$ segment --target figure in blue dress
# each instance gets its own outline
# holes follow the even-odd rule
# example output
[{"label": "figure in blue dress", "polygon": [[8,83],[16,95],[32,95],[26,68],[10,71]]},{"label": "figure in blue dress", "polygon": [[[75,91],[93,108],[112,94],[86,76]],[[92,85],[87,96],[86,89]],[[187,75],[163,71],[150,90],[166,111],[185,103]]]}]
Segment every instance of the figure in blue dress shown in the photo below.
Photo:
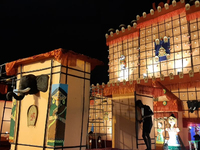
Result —
[{"label": "figure in blue dress", "polygon": [[170,38],[166,36],[164,38],[160,40],[161,39],[156,39],[155,42],[155,60],[158,61],[164,61],[170,58]]}]

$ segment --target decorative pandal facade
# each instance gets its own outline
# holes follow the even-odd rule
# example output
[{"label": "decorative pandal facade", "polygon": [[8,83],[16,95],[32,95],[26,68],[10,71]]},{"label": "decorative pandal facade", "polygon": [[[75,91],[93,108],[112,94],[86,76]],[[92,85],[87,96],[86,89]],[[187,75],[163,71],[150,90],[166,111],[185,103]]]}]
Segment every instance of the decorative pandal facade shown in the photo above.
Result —
[{"label": "decorative pandal facade", "polygon": [[[151,100],[152,105],[151,107],[154,112],[154,129],[151,131],[156,134],[150,136],[155,140],[151,142],[156,143],[157,129],[158,122],[162,122],[166,126],[166,118],[170,116],[172,113],[178,118],[177,125],[181,130],[179,134],[185,146],[189,146],[189,141],[194,140],[192,133],[188,132],[188,128],[200,126],[200,112],[197,105],[200,98],[200,60],[200,51],[199,47],[200,41],[200,10],[199,1],[195,1],[193,5],[185,4],[184,0],[177,2],[173,0],[171,5],[168,3],[164,4],[164,7],[158,6],[157,10],[151,9],[149,13],[144,12],[141,17],[137,14],[136,20],[132,21],[133,26],[128,25],[126,29],[124,25],[120,25],[120,32],[118,29],[114,33],[114,29],[110,29],[108,34],[106,34],[106,43],[109,48],[109,53],[108,57],[109,61],[109,83],[100,85],[104,90],[104,96],[111,96],[114,104],[113,109],[113,147],[120,148],[133,148],[145,149],[137,143],[141,136],[136,134],[130,135],[136,142],[123,143],[127,140],[124,136],[125,130],[123,133],[122,124],[118,125],[119,117],[125,118],[130,121],[130,125],[135,121],[135,100],[140,99],[147,105]],[[124,109],[117,113],[117,106]],[[168,139],[169,135],[165,133],[164,135],[165,139]]]},{"label": "decorative pandal facade", "polygon": [[[11,114],[9,125],[10,127],[9,137],[6,137],[9,141],[11,145],[11,150],[17,149],[22,150],[32,149],[36,150],[60,149],[86,149],[86,143],[88,119],[89,115],[88,111],[89,107],[90,79],[90,72],[97,65],[102,65],[103,63],[96,59],[90,58],[81,54],[78,54],[72,51],[67,51],[61,48],[49,52],[17,60],[6,64],[5,68],[6,70],[6,74],[12,76],[16,76],[16,87],[15,92],[22,90],[22,88],[26,83],[30,89],[29,93],[27,92],[21,100],[20,97],[15,96],[12,100],[12,106],[10,110]],[[8,130],[5,126],[5,122],[1,123],[3,132]],[[37,89],[35,94],[32,89],[35,89],[35,85]],[[42,90],[46,85],[46,91]],[[1,111],[0,116],[4,117]],[[1,106],[4,110],[6,108]],[[37,81],[37,87],[35,84]]]}]

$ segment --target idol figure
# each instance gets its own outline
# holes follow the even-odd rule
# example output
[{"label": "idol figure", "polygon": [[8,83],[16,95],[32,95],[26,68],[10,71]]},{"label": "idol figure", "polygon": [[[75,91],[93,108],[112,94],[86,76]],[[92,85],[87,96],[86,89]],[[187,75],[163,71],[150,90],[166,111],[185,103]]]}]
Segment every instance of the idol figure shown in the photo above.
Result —
[{"label": "idol figure", "polygon": [[169,135],[168,146],[168,150],[177,150],[181,149],[179,140],[178,139],[178,132],[180,131],[179,128],[175,127],[175,124],[177,121],[176,117],[175,117],[173,113],[168,119],[168,123],[170,124],[170,128],[166,128],[166,132],[167,131]]},{"label": "idol figure", "polygon": [[164,142],[163,133],[164,130],[162,128],[162,122],[158,122],[157,136],[156,143],[161,144],[165,143]]}]

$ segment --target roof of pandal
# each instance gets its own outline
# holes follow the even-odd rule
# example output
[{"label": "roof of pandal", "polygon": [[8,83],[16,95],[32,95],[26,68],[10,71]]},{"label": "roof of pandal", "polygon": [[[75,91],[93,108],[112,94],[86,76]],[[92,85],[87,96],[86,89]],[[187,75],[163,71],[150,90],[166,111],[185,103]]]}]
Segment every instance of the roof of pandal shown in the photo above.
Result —
[{"label": "roof of pandal", "polygon": [[59,62],[63,65],[67,66],[70,65],[72,66],[77,62],[74,60],[78,59],[83,60],[87,62],[91,63],[91,70],[93,70],[96,66],[105,64],[103,62],[93,58],[91,58],[82,54],[79,54],[73,51],[69,50],[65,50],[61,48],[60,48],[49,52],[40,54],[25,58],[16,60],[17,61],[11,61],[13,62],[6,63],[6,74],[9,75],[16,75],[17,73],[17,67],[20,65],[28,64],[44,60],[52,58]]},{"label": "roof of pandal", "polygon": [[149,13],[148,15],[146,12],[146,16],[141,16],[137,15],[138,17],[136,26],[132,26],[128,25],[126,30],[123,25],[123,27],[121,27],[121,31],[120,32],[117,28],[116,33],[113,33],[114,29],[113,29],[109,31],[110,35],[106,34],[106,42],[107,46],[111,45],[115,43],[120,42],[124,40],[136,37],[140,36],[139,35],[139,29],[149,25],[154,24],[159,22],[164,21],[164,20],[180,14],[182,13],[186,13],[186,17],[188,21],[198,18],[200,18],[200,6],[199,1],[196,1],[195,4],[196,5],[190,6],[190,4],[185,4],[184,0],[179,1],[181,2],[176,2],[176,5],[169,5],[169,7],[168,9],[164,8],[161,8],[161,11],[155,10],[153,14]]}]

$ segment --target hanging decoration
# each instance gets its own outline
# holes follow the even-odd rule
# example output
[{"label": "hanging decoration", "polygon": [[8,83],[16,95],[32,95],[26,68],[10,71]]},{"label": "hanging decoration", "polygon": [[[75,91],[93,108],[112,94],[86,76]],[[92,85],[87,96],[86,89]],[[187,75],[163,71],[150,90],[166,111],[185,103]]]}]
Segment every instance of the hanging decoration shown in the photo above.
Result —
[{"label": "hanging decoration", "polygon": [[116,34],[118,35],[119,34],[119,30],[117,28],[116,30]]},{"label": "hanging decoration", "polygon": [[144,80],[145,83],[149,82],[148,81],[148,77],[145,77]]},{"label": "hanging decoration", "polygon": [[146,12],[143,12],[143,18],[146,18]]},{"label": "hanging decoration", "polygon": [[105,35],[106,39],[110,36],[106,33]]},{"label": "hanging decoration", "polygon": [[129,82],[130,85],[134,84],[133,83],[133,79],[130,79]]},{"label": "hanging decoration", "polygon": [[63,146],[64,142],[65,125],[66,119],[67,105],[67,101],[68,85],[66,84],[54,84],[52,85],[51,102],[49,114],[48,127],[48,136],[47,145],[52,146]]},{"label": "hanging decoration", "polygon": [[107,82],[107,86],[110,87],[110,82]]},{"label": "hanging decoration", "polygon": [[192,70],[189,71],[189,76],[192,77],[194,77],[194,71]]},{"label": "hanging decoration", "polygon": [[127,26],[128,30],[131,30],[131,25],[129,25]]},{"label": "hanging decoration", "polygon": [[113,80],[112,85],[113,86],[115,86],[115,82]]},{"label": "hanging decoration", "polygon": [[161,8],[162,10],[161,6],[158,6],[157,8],[158,12],[161,12]]},{"label": "hanging decoration", "polygon": [[151,9],[150,12],[151,15],[154,15],[154,9]]},{"label": "hanging decoration", "polygon": [[162,73],[160,76],[160,80],[164,81],[162,80],[164,80],[164,75]]},{"label": "hanging decoration", "polygon": [[183,78],[184,76],[183,72],[179,72],[179,78]]},{"label": "hanging decoration", "polygon": [[102,85],[102,88],[105,88],[105,83],[103,81]]},{"label": "hanging decoration", "polygon": [[137,14],[136,19],[139,20],[140,18],[139,14],[138,16]]},{"label": "hanging decoration", "polygon": [[122,70],[125,69],[126,69],[126,59],[124,55],[121,55],[120,60],[120,65]]},{"label": "hanging decoration", "polygon": [[195,3],[195,7],[199,7],[200,6],[199,2],[200,3],[198,0],[196,0]]},{"label": "hanging decoration", "polygon": [[169,9],[169,4],[167,3],[166,2],[164,6],[166,10]]},{"label": "hanging decoration", "polygon": [[189,10],[190,10],[190,4],[186,4],[185,7],[186,11]]},{"label": "hanging decoration", "polygon": [[137,80],[137,84],[140,84],[140,78],[135,79]]},{"label": "hanging decoration", "polygon": [[173,73],[170,73],[169,76],[170,80],[174,79],[174,77]]},{"label": "hanging decoration", "polygon": [[173,0],[172,2],[172,6],[175,7],[176,5],[176,0]]},{"label": "hanging decoration", "polygon": [[126,85],[126,80],[124,78],[123,82],[123,85]]},{"label": "hanging decoration", "polygon": [[156,61],[164,61],[168,59],[169,59],[170,55],[169,57],[170,53],[170,38],[166,36],[162,39],[161,37],[161,40],[157,39],[155,41],[155,57]]}]

